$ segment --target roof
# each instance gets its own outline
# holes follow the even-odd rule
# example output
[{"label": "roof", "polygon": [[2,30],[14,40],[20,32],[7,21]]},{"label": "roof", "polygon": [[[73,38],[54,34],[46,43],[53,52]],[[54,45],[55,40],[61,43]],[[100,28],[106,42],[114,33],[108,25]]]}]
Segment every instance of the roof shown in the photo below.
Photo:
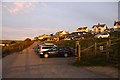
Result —
[{"label": "roof", "polygon": [[80,33],[81,34],[86,33],[88,32],[73,32],[70,34],[76,34]]},{"label": "roof", "polygon": [[52,43],[44,43],[44,45],[49,45],[47,46],[55,45]]},{"label": "roof", "polygon": [[86,29],[89,27],[80,27],[82,28],[78,28],[77,30]]},{"label": "roof", "polygon": [[99,24],[98,22],[98,25],[93,25],[93,27],[91,28],[98,27],[96,28],[100,27],[103,27],[107,24]]},{"label": "roof", "polygon": [[68,34],[70,32],[62,31],[58,31],[60,32],[56,32],[56,34],[67,33]]},{"label": "roof", "polygon": [[120,21],[115,21],[114,23],[114,27],[116,24],[120,25]]},{"label": "roof", "polygon": [[51,43],[43,43],[39,45],[44,47],[48,46],[57,46],[55,44]]}]

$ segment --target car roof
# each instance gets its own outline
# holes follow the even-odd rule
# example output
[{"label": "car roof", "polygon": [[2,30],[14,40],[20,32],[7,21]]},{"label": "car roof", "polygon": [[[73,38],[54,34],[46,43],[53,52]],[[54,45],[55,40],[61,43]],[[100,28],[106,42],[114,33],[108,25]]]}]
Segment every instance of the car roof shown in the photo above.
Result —
[{"label": "car roof", "polygon": [[41,46],[48,47],[49,45],[49,47],[53,46],[57,46],[55,44],[51,43],[43,43],[39,45]]},{"label": "car roof", "polygon": [[51,46],[55,44],[51,43],[45,43],[42,45],[46,45]]}]

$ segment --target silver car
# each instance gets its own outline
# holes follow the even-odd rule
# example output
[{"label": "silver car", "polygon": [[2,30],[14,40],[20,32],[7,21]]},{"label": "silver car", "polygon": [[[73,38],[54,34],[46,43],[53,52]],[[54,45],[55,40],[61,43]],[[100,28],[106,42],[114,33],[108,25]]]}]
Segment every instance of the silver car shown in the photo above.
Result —
[{"label": "silver car", "polygon": [[51,43],[45,43],[39,46],[39,54],[43,54],[43,52],[48,50],[54,47],[58,47],[57,46]]}]

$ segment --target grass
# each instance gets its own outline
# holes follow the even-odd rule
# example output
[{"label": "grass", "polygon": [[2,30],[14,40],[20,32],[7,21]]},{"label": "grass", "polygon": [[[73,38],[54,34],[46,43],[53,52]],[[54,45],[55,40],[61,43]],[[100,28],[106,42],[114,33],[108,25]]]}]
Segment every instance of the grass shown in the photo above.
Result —
[{"label": "grass", "polygon": [[106,57],[105,55],[95,55],[97,56],[92,56],[82,57],[80,61],[75,61],[72,65],[79,67],[80,66],[103,66],[107,65],[108,60],[107,62]]},{"label": "grass", "polygon": [[[80,62],[76,61],[71,65],[78,66],[103,66],[108,65],[116,67],[118,66],[119,55],[118,57],[119,50],[120,40],[116,41],[113,41],[120,38],[115,38],[115,37],[113,38],[103,39],[87,38],[79,40],[81,46],[81,50],[82,50],[90,46],[95,44],[95,42],[98,43],[104,42],[103,43],[102,45],[106,47],[107,45],[107,41],[109,41],[109,39],[112,40],[112,44],[114,43],[118,43],[110,47],[111,51],[110,50],[109,60],[107,60],[106,53],[107,52],[101,53],[99,50],[99,46],[101,46],[97,44],[98,47],[97,48],[96,54],[97,54],[95,57],[94,52],[94,47],[89,49],[89,50],[86,51],[81,53],[81,60]],[[57,45],[60,46],[68,46],[72,48],[74,52],[76,41],[74,40],[67,41],[61,40],[57,42],[53,42]],[[113,35],[117,35],[116,33],[112,33]]]},{"label": "grass", "polygon": [[30,45],[34,43],[34,41],[19,41],[21,42],[16,42],[16,43],[8,46],[2,47],[2,57],[4,57],[15,52],[17,52],[21,51],[26,48],[30,46]]}]

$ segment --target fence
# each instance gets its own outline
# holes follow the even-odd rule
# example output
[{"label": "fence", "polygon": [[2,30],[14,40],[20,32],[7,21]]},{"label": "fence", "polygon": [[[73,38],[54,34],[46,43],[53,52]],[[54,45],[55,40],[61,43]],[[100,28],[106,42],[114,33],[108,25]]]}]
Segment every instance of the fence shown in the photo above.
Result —
[{"label": "fence", "polygon": [[116,64],[119,64],[117,63],[118,61],[118,52],[117,54],[118,51],[117,50],[119,49],[115,48],[117,46],[113,46],[118,44],[118,41],[120,41],[120,39],[116,39],[112,40],[110,39],[108,40],[103,42],[97,43],[99,42],[96,42],[92,45],[91,45],[88,47],[84,49],[81,49],[81,45],[78,40],[76,43],[76,52],[75,52],[77,56],[76,58],[78,62],[79,60],[80,62],[81,58],[83,58],[86,57],[84,58],[91,56],[103,55],[105,57],[106,61]]}]

